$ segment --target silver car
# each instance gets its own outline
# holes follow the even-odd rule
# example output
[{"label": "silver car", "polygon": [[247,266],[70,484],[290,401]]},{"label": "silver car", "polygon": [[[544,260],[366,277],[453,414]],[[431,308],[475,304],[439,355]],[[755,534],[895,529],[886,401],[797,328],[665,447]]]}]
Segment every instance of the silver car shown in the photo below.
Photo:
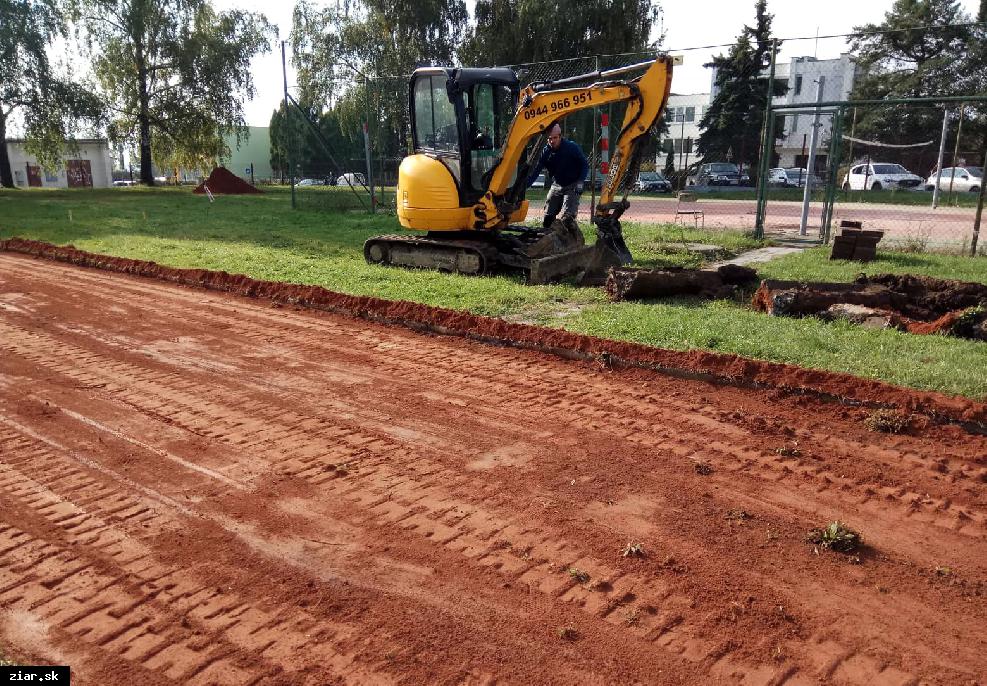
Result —
[{"label": "silver car", "polygon": [[[983,168],[977,167],[952,167],[943,169],[939,181],[940,191],[949,191],[951,187],[953,191],[962,192],[979,192],[983,182]],[[934,189],[937,177],[937,173],[932,173],[926,181],[925,189],[930,191]]]}]

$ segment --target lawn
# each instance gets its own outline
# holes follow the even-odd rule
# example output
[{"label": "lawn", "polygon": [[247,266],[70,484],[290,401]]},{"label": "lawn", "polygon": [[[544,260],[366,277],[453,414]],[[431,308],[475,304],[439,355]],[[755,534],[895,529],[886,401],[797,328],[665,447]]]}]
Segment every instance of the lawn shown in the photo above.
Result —
[{"label": "lawn", "polygon": [[[702,348],[848,373],[914,387],[987,399],[987,345],[937,336],[915,336],[892,331],[865,330],[845,324],[768,317],[748,310],[748,300],[706,302],[684,299],[639,303],[608,303],[601,290],[568,285],[528,286],[514,275],[479,278],[366,265],[361,245],[368,236],[400,230],[395,217],[345,209],[323,210],[315,207],[358,205],[333,193],[299,194],[299,209],[293,210],[286,190],[274,189],[260,196],[218,197],[214,203],[185,189],[118,188],[92,191],[0,190],[0,238],[15,235],[75,246],[85,250],[153,261],[177,267],[198,267],[244,273],[256,278],[316,284],[341,292],[412,301],[569,329],[580,332],[676,349]],[[778,279],[849,280],[861,270],[920,273],[987,283],[987,259],[894,253],[864,267],[858,263],[829,262],[823,249],[787,256],[758,267],[764,276]],[[640,265],[698,265],[700,259],[675,247],[680,240],[719,244],[725,255],[761,245],[739,232],[705,232],[627,223],[624,236]]]}]

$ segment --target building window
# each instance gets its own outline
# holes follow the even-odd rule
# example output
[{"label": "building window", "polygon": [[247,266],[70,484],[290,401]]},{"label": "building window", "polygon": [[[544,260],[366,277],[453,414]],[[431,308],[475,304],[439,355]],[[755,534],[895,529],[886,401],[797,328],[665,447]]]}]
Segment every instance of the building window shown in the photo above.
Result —
[{"label": "building window", "polygon": [[693,142],[691,138],[677,138],[673,140],[673,149],[675,153],[693,153]]},{"label": "building window", "polygon": [[796,76],[795,80],[794,93],[795,95],[799,95],[801,93],[802,87],[803,78],[800,74]]},{"label": "building window", "polygon": [[695,122],[695,107],[685,107],[685,122]]}]

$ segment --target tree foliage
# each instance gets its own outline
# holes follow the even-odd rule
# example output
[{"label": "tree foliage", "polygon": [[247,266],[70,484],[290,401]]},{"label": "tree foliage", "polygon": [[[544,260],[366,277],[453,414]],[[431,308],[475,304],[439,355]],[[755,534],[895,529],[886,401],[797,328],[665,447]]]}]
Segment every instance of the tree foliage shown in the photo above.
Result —
[{"label": "tree foliage", "polygon": [[273,113],[270,124],[271,152],[271,168],[283,177],[291,176],[292,170],[297,178],[306,177],[332,179],[348,170],[352,159],[362,159],[364,155],[364,139],[345,133],[338,111],[324,111],[312,104],[310,99],[303,98],[298,107],[291,103],[286,112],[284,103]]},{"label": "tree foliage", "polygon": [[[852,95],[853,99],[872,99],[987,94],[987,29],[968,25],[973,19],[963,11],[958,0],[896,0],[882,23],[859,26],[855,30],[864,34],[853,40],[852,47],[857,55],[858,72]],[[912,143],[939,140],[943,115],[941,107],[896,106],[858,109],[857,132],[869,138],[891,143]],[[981,118],[963,125],[968,133],[983,128],[983,106],[980,106]],[[987,23],[987,0],[982,0],[977,20]],[[949,127],[949,136],[957,129],[954,125]],[[967,108],[967,117],[973,112]]]},{"label": "tree foliage", "polygon": [[252,56],[269,50],[272,30],[264,16],[239,10],[216,12],[207,0],[81,0],[77,11],[92,46],[96,47],[95,72],[115,116],[109,131],[115,140],[139,143],[141,182],[153,184],[152,159],[161,167],[209,167],[215,158],[228,153],[223,137],[235,133],[238,139],[244,132],[243,103],[255,94],[249,67]]},{"label": "tree foliage", "polygon": [[746,25],[727,55],[714,57],[707,67],[714,66],[716,94],[700,121],[701,134],[698,140],[698,151],[701,158],[707,162],[729,160],[739,165],[746,165],[753,169],[758,166],[765,105],[770,87],[772,96],[784,95],[788,87],[782,82],[769,83],[764,70],[771,60],[772,43],[771,30],[772,15],[767,12],[766,0],[755,0],[755,26]]},{"label": "tree foliage", "polygon": [[50,61],[48,51],[55,37],[64,37],[67,33],[62,8],[56,0],[0,0],[0,124],[0,186],[13,187],[13,177],[5,143],[8,125],[15,113],[23,125],[27,150],[36,157],[43,166],[51,168],[57,165],[68,137],[77,131],[84,122],[98,123],[104,111],[99,100],[85,84],[74,82],[69,73],[60,73]]},{"label": "tree foliage", "polygon": [[479,66],[500,65],[645,51],[657,47],[650,40],[651,32],[661,13],[659,3],[654,0],[604,0],[576,3],[559,0],[478,0],[475,7],[476,24],[460,53],[462,63]]},{"label": "tree foliage", "polygon": [[355,0],[326,7],[318,6],[310,0],[299,0],[295,8],[292,33],[293,63],[297,67],[299,90],[335,113],[347,136],[360,136],[362,123],[372,117],[390,136],[374,136],[376,152],[392,155],[404,153],[407,130],[407,78],[418,65],[453,64],[456,51],[463,41],[468,17],[464,0]]}]

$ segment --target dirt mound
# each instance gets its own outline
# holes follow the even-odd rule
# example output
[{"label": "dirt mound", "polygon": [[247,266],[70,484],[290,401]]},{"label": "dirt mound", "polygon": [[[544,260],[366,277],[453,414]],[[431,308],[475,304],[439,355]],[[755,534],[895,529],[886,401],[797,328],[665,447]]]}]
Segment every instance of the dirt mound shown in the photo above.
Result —
[{"label": "dirt mound", "polygon": [[884,274],[870,277],[862,276],[857,278],[856,283],[881,285],[896,293],[900,293],[906,300],[902,313],[914,319],[929,321],[956,311],[987,304],[987,285],[978,283],[939,279],[925,276]]},{"label": "dirt mound", "polygon": [[884,274],[871,277],[861,275],[852,283],[804,282],[767,280],[762,282],[753,299],[752,306],[756,310],[779,316],[826,316],[839,306],[854,306],[870,309],[869,315],[886,319],[887,325],[917,334],[943,333],[973,339],[985,340],[982,311],[987,305],[987,285],[922,276]]},{"label": "dirt mound", "polygon": [[318,286],[265,281],[221,271],[170,268],[151,262],[90,253],[69,246],[61,247],[38,241],[15,238],[0,241],[0,249],[79,265],[158,279],[349,315],[376,322],[401,325],[415,330],[462,337],[512,347],[553,353],[571,359],[594,360],[606,367],[640,367],[674,375],[705,378],[713,381],[762,386],[873,405],[889,403],[907,411],[987,426],[987,404],[964,398],[906,389],[845,374],[803,368],[792,365],[754,360],[735,355],[700,351],[677,351],[593,337],[414,303],[340,294]]},{"label": "dirt mound", "polygon": [[192,191],[196,194],[205,194],[206,186],[212,194],[260,194],[262,191],[234,174],[224,167],[216,167],[205,181]]},{"label": "dirt mound", "polygon": [[608,296],[612,301],[632,300],[680,295],[697,295],[704,298],[729,298],[735,294],[739,285],[757,281],[756,271],[747,267],[729,264],[721,266],[718,270],[702,270],[671,267],[660,269],[643,269],[628,267],[610,269],[605,287]]}]

